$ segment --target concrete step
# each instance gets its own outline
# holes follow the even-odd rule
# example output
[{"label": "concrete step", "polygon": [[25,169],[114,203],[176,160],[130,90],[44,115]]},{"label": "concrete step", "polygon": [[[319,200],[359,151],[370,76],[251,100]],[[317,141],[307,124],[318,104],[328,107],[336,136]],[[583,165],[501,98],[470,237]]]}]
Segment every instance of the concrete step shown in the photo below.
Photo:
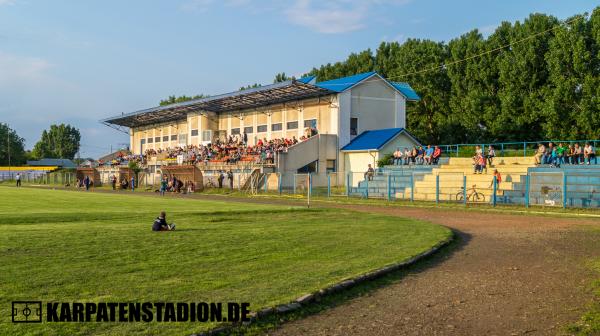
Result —
[{"label": "concrete step", "polygon": [[[494,165],[525,164],[530,165],[535,163],[533,156],[529,157],[498,157],[494,158],[493,163]],[[470,157],[463,158],[465,157],[455,158],[457,157],[451,157],[449,160],[449,164],[453,165],[456,164],[464,164],[466,163],[471,164],[473,159]]]}]

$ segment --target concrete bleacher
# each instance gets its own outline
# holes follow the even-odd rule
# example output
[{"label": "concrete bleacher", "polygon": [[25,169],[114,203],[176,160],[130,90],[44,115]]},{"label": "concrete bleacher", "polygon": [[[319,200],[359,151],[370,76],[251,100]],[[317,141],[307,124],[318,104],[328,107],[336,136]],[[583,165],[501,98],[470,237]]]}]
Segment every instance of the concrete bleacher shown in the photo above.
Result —
[{"label": "concrete bleacher", "polygon": [[544,165],[528,169],[529,183],[529,190],[527,193],[527,187],[525,181],[521,181],[514,186],[513,190],[507,191],[497,199],[497,203],[514,204],[525,204],[528,193],[529,205],[563,206],[563,184],[566,180],[566,205],[569,207],[600,207],[600,165],[563,165],[559,168]]}]

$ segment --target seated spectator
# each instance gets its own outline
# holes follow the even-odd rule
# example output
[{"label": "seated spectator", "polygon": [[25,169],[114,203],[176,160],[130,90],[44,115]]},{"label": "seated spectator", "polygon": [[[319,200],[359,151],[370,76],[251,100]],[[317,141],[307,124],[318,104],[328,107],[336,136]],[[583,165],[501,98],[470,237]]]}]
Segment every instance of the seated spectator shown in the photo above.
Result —
[{"label": "seated spectator", "polygon": [[368,168],[366,172],[364,174],[364,178],[370,181],[373,180],[374,173],[375,173],[374,169],[371,164],[368,164]]},{"label": "seated spectator", "polygon": [[565,162],[565,153],[567,149],[563,144],[564,143],[559,143],[559,144],[556,148],[557,159],[557,163],[558,165],[566,163]]},{"label": "seated spectator", "polygon": [[534,154],[535,164],[538,165],[543,163],[543,158],[546,152],[546,148],[542,143],[538,144],[538,148],[535,155]]},{"label": "seated spectator", "polygon": [[435,146],[432,157],[432,164],[433,164],[437,165],[441,156],[442,152],[441,148],[439,146]]},{"label": "seated spectator", "polygon": [[475,174],[480,173],[480,175],[483,171],[486,161],[484,157],[480,154],[478,152],[473,158],[474,172]]},{"label": "seated spectator", "polygon": [[170,231],[175,230],[175,224],[167,224],[166,219],[166,214],[163,210],[155,220],[152,226],[152,231]]},{"label": "seated spectator", "polygon": [[403,155],[401,150],[399,149],[401,148],[397,148],[395,152],[393,154],[393,164],[396,165],[402,165],[402,157]]},{"label": "seated spectator", "polygon": [[422,146],[419,146],[416,157],[416,163],[422,165],[424,162],[424,158],[425,152]]},{"label": "seated spectator", "polygon": [[549,164],[550,162],[551,167],[560,167],[560,163],[558,161],[557,147],[552,147],[552,151],[550,155]]},{"label": "seated spectator", "polygon": [[412,152],[406,147],[405,146],[404,155],[404,164],[408,166],[411,160],[411,154]]},{"label": "seated spectator", "polygon": [[574,164],[574,159],[575,153],[574,146],[571,144],[569,144],[567,149],[565,151],[565,163],[572,164]]},{"label": "seated spectator", "polygon": [[552,153],[554,150],[554,146],[552,142],[550,142],[548,146],[548,147],[545,148],[545,152],[542,159],[542,164],[552,164]]},{"label": "seated spectator", "polygon": [[428,145],[424,153],[424,156],[423,156],[425,164],[431,165],[432,158],[434,149],[430,146],[432,145]]},{"label": "seated spectator", "polygon": [[417,162],[418,151],[416,147],[413,147],[412,151],[411,152],[411,160],[412,164],[416,164]]},{"label": "seated spectator", "polygon": [[594,164],[597,164],[597,158],[596,160],[595,150],[593,146],[588,142],[586,142],[583,152],[584,152],[584,160],[587,165],[590,165],[591,161],[594,160]]},{"label": "seated spectator", "polygon": [[487,162],[490,167],[492,167],[493,161],[496,155],[495,154],[495,150],[493,146],[491,145],[489,145],[488,150],[488,152],[486,156]]},{"label": "seated spectator", "polygon": [[583,151],[579,144],[575,142],[574,147],[574,154],[573,156],[574,160],[573,164],[583,164],[584,162],[584,156]]}]

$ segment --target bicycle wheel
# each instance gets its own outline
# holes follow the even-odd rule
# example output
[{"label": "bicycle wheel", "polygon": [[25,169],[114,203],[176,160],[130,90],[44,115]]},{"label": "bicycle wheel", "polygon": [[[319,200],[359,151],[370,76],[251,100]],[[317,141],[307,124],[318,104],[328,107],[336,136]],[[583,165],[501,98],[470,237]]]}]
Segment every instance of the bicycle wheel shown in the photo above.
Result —
[{"label": "bicycle wheel", "polygon": [[458,192],[456,195],[456,200],[459,201],[463,201],[464,197],[464,193],[462,192]]},{"label": "bicycle wheel", "polygon": [[480,202],[485,202],[485,195],[481,194],[483,193],[476,192],[474,195],[474,197],[475,201]]}]

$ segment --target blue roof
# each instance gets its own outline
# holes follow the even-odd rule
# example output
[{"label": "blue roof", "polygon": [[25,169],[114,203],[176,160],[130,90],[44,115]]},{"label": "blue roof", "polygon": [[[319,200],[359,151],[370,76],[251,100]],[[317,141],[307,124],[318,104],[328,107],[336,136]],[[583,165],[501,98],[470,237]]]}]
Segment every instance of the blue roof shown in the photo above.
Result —
[{"label": "blue roof", "polygon": [[368,72],[354,75],[335,79],[322,82],[316,83],[316,86],[340,93],[371,76],[377,73],[375,72]]},{"label": "blue roof", "polygon": [[[317,83],[315,85],[338,93],[342,92],[364,80],[372,76],[378,74],[373,71],[331,80]],[[391,82],[382,77],[388,83],[402,94],[409,100],[417,101],[421,99],[419,96],[412,88],[408,83],[398,82]]]},{"label": "blue roof", "polygon": [[297,81],[307,84],[310,84],[311,81],[317,77],[313,75],[311,76],[309,76],[298,79]]},{"label": "blue roof", "polygon": [[408,83],[400,82],[391,82],[389,83],[393,86],[405,96],[408,100],[412,100],[416,101],[420,100],[420,96],[416,93]]},{"label": "blue roof", "polygon": [[388,129],[383,129],[366,131],[362,133],[355,138],[349,143],[340,150],[344,151],[380,150],[384,145],[406,129],[402,128],[390,128]]}]

